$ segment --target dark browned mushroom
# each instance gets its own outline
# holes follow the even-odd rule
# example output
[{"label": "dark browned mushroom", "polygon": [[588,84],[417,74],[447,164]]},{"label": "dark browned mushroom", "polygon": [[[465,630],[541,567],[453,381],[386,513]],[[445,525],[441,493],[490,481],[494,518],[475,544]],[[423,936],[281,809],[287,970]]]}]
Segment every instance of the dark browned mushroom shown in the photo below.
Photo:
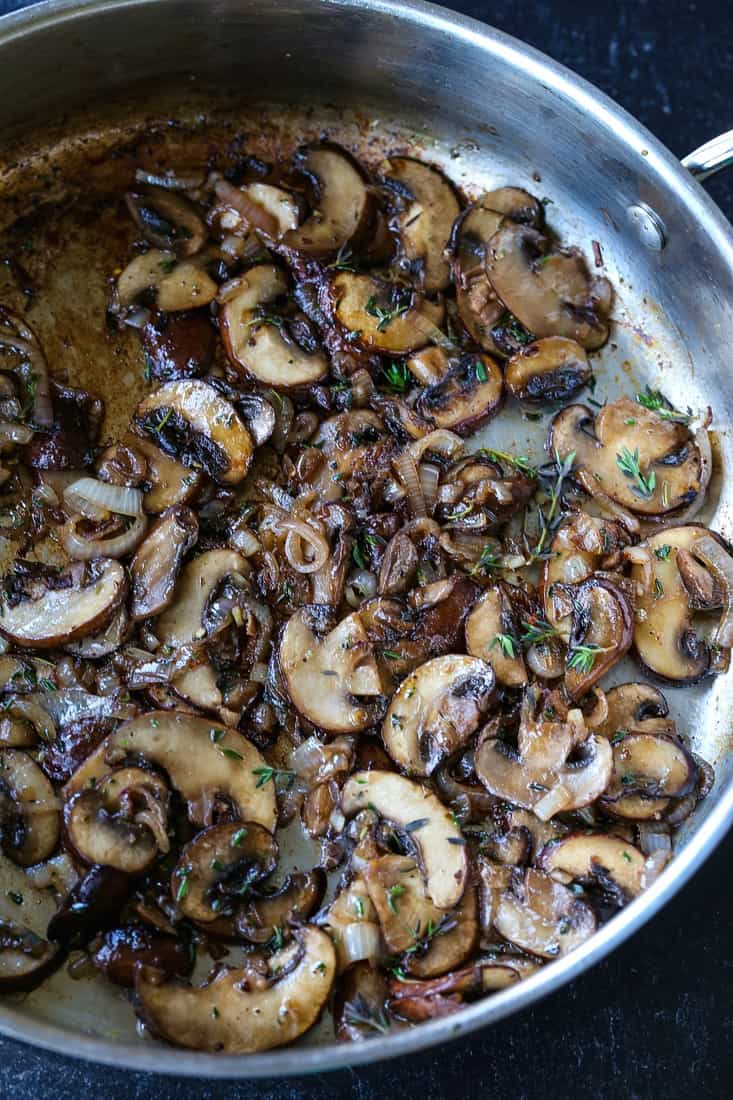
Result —
[{"label": "dark browned mushroom", "polygon": [[133,219],[151,245],[160,249],[173,250],[178,256],[187,257],[199,251],[205,243],[206,231],[203,220],[192,203],[183,196],[162,187],[147,186],[140,192],[129,192],[126,196],[126,203]]},{"label": "dark browned mushroom", "polygon": [[44,940],[28,929],[14,922],[0,920],[0,993],[26,993],[36,988],[64,961],[65,953],[61,948]]},{"label": "dark browned mushroom", "polygon": [[247,897],[243,898],[236,916],[236,926],[238,934],[251,942],[266,943],[274,936],[277,929],[287,929],[291,923],[304,922],[315,912],[322,901],[327,885],[326,875],[322,868],[318,867],[306,872],[295,872],[287,877],[275,893],[263,893],[261,889],[251,900]]},{"label": "dark browned mushroom", "polygon": [[190,919],[203,924],[233,916],[239,905],[247,900],[253,887],[271,874],[277,864],[278,848],[273,835],[261,826],[251,821],[236,821],[204,829],[184,848],[172,874],[171,891],[182,914]]},{"label": "dark browned mushroom", "polygon": [[161,514],[157,521],[149,530],[130,563],[131,593],[130,612],[134,620],[144,619],[158,614],[170,605],[184,557],[194,545],[198,537],[198,521],[194,512],[188,507],[174,505]]},{"label": "dark browned mushroom", "polygon": [[380,166],[380,173],[391,193],[397,212],[394,219],[394,227],[399,234],[403,254],[426,293],[431,294],[447,288],[450,278],[450,267],[444,255],[460,206],[453,186],[440,171],[429,165],[409,157],[392,157]]},{"label": "dark browned mushroom", "polygon": [[187,378],[198,377],[206,373],[213,360],[216,346],[216,334],[206,311],[196,310],[188,313],[170,314],[155,312],[141,331],[141,340],[147,369],[151,379],[155,384]]},{"label": "dark browned mushroom", "polygon": [[497,362],[486,354],[463,353],[456,362],[452,362],[442,378],[422,392],[417,402],[416,409],[426,422],[437,428],[449,429],[460,434],[471,434],[500,410],[503,396],[503,376]]},{"label": "dark browned mushroom", "polygon": [[58,909],[49,922],[47,933],[49,939],[66,947],[84,945],[99,932],[117,923],[121,910],[128,898],[131,890],[131,880],[129,876],[110,867],[95,866],[89,869],[62,900]]},{"label": "dark browned mushroom", "polygon": [[505,381],[508,391],[518,400],[527,404],[537,404],[570,400],[589,382],[592,374],[585,350],[575,341],[559,336],[549,336],[528,345],[510,359],[505,371]]},{"label": "dark browned mushroom", "polygon": [[188,945],[177,938],[144,926],[126,925],[105,933],[100,944],[91,955],[95,966],[113,984],[127,988],[134,987],[135,973],[138,966],[153,967],[168,976],[177,975],[183,977],[190,973],[193,963],[193,954]]},{"label": "dark browned mushroom", "polygon": [[0,754],[0,841],[3,851],[17,864],[28,866],[38,863],[50,856],[58,844],[60,827],[59,803],[52,786],[43,771],[29,754],[17,749],[1,749]]}]

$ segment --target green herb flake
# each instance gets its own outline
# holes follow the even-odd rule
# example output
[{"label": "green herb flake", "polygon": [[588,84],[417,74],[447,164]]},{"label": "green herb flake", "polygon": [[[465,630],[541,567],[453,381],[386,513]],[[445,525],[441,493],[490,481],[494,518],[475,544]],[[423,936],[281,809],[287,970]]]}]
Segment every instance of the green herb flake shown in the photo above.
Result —
[{"label": "green herb flake", "polygon": [[654,554],[657,559],[661,561],[666,561],[669,557],[672,549],[669,544],[665,544],[654,549]]},{"label": "green herb flake", "polygon": [[220,754],[226,758],[238,761],[242,761],[243,759],[242,755],[235,750],[228,748],[219,748]]},{"label": "green herb flake", "polygon": [[230,847],[239,847],[247,837],[249,831],[245,828],[240,828],[232,837],[230,843]]},{"label": "green herb flake", "polygon": [[406,888],[400,884],[396,884],[386,889],[388,906],[391,912],[396,915],[397,914],[396,899],[405,893]]},{"label": "green herb flake", "polygon": [[649,499],[654,493],[656,486],[656,473],[652,470],[646,477],[642,474],[639,463],[639,452],[637,448],[631,453],[627,447],[623,447],[620,453],[617,453],[616,462],[618,467],[626,477],[633,481],[635,493],[645,499]]},{"label": "green herb flake", "polygon": [[502,652],[507,658],[512,659],[516,657],[516,644],[511,635],[503,633],[496,634],[489,646],[489,651],[498,645]]}]

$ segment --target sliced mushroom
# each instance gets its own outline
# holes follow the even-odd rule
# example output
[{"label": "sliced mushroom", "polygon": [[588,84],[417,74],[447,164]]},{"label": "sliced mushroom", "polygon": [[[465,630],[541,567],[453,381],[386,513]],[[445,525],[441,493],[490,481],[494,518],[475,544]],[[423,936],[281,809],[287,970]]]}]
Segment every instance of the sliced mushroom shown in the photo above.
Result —
[{"label": "sliced mushroom", "polygon": [[711,670],[711,651],[709,645],[693,630],[691,600],[677,564],[679,551],[689,551],[706,531],[697,525],[666,528],[649,537],[640,546],[650,552],[651,574],[647,578],[641,566],[632,564],[631,578],[643,590],[637,599],[637,611],[633,638],[636,655],[645,669],[666,682],[683,684],[696,682]]},{"label": "sliced mushroom", "polygon": [[451,1014],[459,1010],[466,1000],[471,1000],[485,993],[498,991],[531,974],[537,969],[537,964],[525,958],[507,953],[481,960],[471,965],[428,981],[409,980],[395,977],[390,984],[391,998],[388,1005],[393,1014],[414,1023]]},{"label": "sliced mushroom", "polygon": [[244,902],[255,884],[270,875],[277,865],[278,847],[273,835],[261,826],[249,821],[235,821],[225,824],[212,826],[199,833],[183,850],[171,877],[171,891],[183,916],[191,920],[204,924],[233,915],[240,904]]},{"label": "sliced mushroom", "polygon": [[366,933],[362,927],[356,928],[356,936],[374,938],[379,948],[380,939],[377,913],[371,901],[364,879],[360,874],[356,874],[339,891],[324,913],[317,918],[317,922],[326,928],[336,948],[337,964],[337,971],[340,975],[355,962],[350,949],[354,933],[349,930],[356,926],[366,925]]},{"label": "sliced mushroom", "polygon": [[589,381],[592,374],[585,350],[574,340],[558,336],[551,336],[532,342],[512,357],[506,367],[505,378],[507,389],[518,400],[527,404],[541,404],[551,402],[570,401]]},{"label": "sliced mushroom", "polygon": [[384,719],[382,734],[385,747],[394,761],[412,775],[429,776],[440,763],[465,744],[484,720],[495,693],[495,676],[490,664],[477,658],[463,655],[446,655],[426,662],[404,680],[393,697]]},{"label": "sliced mushroom", "polygon": [[157,1035],[177,1045],[192,1049],[233,1054],[267,1050],[292,1042],[315,1023],[330,994],[336,970],[335,952],[329,936],[312,925],[295,932],[296,945],[271,958],[267,977],[258,981],[241,969],[224,969],[207,985],[194,987],[171,980],[162,980],[155,971],[137,970],[135,985],[139,1015]]},{"label": "sliced mushroom", "polygon": [[493,919],[494,928],[509,941],[533,955],[550,959],[564,956],[584,942],[596,931],[597,923],[593,910],[587,903],[577,897],[566,887],[542,871],[531,868],[524,871],[517,869],[509,872],[509,889],[499,894]]},{"label": "sliced mushroom", "polygon": [[385,1011],[387,996],[387,982],[383,973],[367,961],[361,961],[350,967],[340,978],[334,1001],[334,1018],[337,1036],[340,1041],[361,1041],[389,1030],[390,1022]]},{"label": "sliced mushroom", "polygon": [[[540,583],[540,592],[547,622],[566,644],[570,641],[573,620],[571,600],[565,594],[567,585],[578,585],[600,570],[611,568],[619,564],[619,552],[629,542],[629,536],[622,525],[611,520],[589,515],[584,512],[576,512],[567,517],[554,534],[550,547],[550,554],[544,563]],[[552,596],[557,591],[557,602]]]},{"label": "sliced mushroom", "polygon": [[463,353],[457,362],[453,363],[440,381],[424,389],[416,403],[416,410],[429,424],[461,434],[471,434],[482,424],[500,410],[503,396],[503,379],[502,372],[496,361],[486,354]]},{"label": "sliced mushroom", "polygon": [[175,505],[190,503],[195,497],[203,484],[205,476],[200,469],[192,469],[170,456],[163,453],[151,440],[128,434],[124,438],[134,452],[139,452],[144,458],[146,466],[146,489],[143,502],[144,511],[149,514],[158,514]]},{"label": "sliced mushroom", "polygon": [[[248,571],[245,559],[233,550],[221,549],[206,551],[187,563],[181,571],[172,594],[172,602],[156,621],[156,633],[162,645],[174,652],[185,646],[189,646],[205,638],[207,633],[204,623],[206,610],[213,596],[230,575],[242,575]],[[209,661],[185,671],[173,679],[173,686],[180,695],[206,710],[217,710],[223,706],[223,698],[214,667]]]},{"label": "sliced mushroom", "polygon": [[133,988],[136,970],[139,966],[152,967],[168,975],[186,976],[190,973],[193,963],[193,957],[188,945],[175,937],[147,927],[135,925],[128,925],[106,932],[92,956],[93,965],[113,984],[127,988]]},{"label": "sliced mushroom", "polygon": [[257,943],[265,943],[271,939],[278,928],[285,929],[293,923],[300,923],[308,920],[320,905],[327,886],[326,875],[322,868],[316,867],[310,871],[293,873],[286,878],[277,892],[257,897],[250,901],[246,896],[237,912],[236,925],[238,934],[247,940]]},{"label": "sliced mushroom", "polygon": [[605,738],[587,733],[579,711],[571,711],[564,722],[546,715],[545,694],[528,687],[522,703],[516,749],[497,737],[497,723],[489,723],[478,743],[474,761],[476,775],[491,793],[517,806],[531,810],[544,822],[557,813],[589,805],[605,791],[611,779],[612,755],[610,744]]},{"label": "sliced mushroom", "polygon": [[603,407],[596,415],[584,405],[567,406],[553,420],[548,438],[548,449],[562,457],[575,452],[573,474],[588,494],[608,497],[633,514],[648,517],[666,517],[690,504],[702,490],[704,470],[700,447],[684,422],[666,418],[624,397]]},{"label": "sliced mushroom", "polygon": [[168,792],[166,785],[159,776],[139,768],[130,767],[113,771],[92,788],[79,791],[65,805],[64,818],[67,840],[76,854],[89,865],[109,866],[128,875],[140,874],[149,868],[161,852],[166,853],[170,847],[167,834]]},{"label": "sliced mushroom", "polygon": [[177,255],[185,257],[193,255],[204,246],[206,235],[205,226],[194,205],[183,196],[161,187],[150,186],[142,193],[129,192],[126,196],[126,202],[133,219],[150,243],[157,248],[174,251]]},{"label": "sliced mushroom", "polygon": [[573,833],[547,845],[538,857],[538,864],[550,874],[562,873],[571,879],[585,884],[606,886],[609,880],[621,891],[627,900],[637,896],[644,887],[645,856],[635,847],[618,836],[599,834]]},{"label": "sliced mushroom", "polygon": [[465,625],[465,636],[468,653],[489,663],[493,670],[498,683],[504,686],[515,687],[527,683],[527,674],[511,601],[511,589],[499,583],[490,585],[467,617]]},{"label": "sliced mushroom", "polygon": [[353,774],[342,790],[342,811],[348,818],[368,806],[383,817],[406,836],[415,848],[429,898],[439,909],[451,909],[460,901],[465,888],[467,873],[465,842],[450,813],[434,794],[418,783],[393,773],[373,770]]},{"label": "sliced mushroom", "polygon": [[128,898],[131,890],[131,880],[129,876],[110,867],[94,866],[75,884],[61,902],[58,910],[49,922],[47,933],[49,939],[66,947],[84,945],[101,931],[118,923],[121,910]]},{"label": "sliced mushroom", "polygon": [[221,222],[222,227],[234,233],[253,230],[272,240],[280,241],[286,232],[297,229],[301,214],[300,204],[296,196],[290,192],[268,183],[252,182],[236,188],[226,180],[218,180],[215,185],[215,191],[222,207],[227,211]]},{"label": "sliced mushroom", "polygon": [[[695,788],[698,778],[698,769],[692,756],[677,739],[664,734],[631,730],[622,735],[616,735],[613,751],[614,764],[612,780],[602,799],[603,808],[615,816],[642,819],[653,816],[660,816],[659,802],[665,809],[670,798],[682,798]],[[650,802],[654,804],[650,813]]]},{"label": "sliced mushroom", "polygon": [[102,631],[69,643],[64,647],[66,651],[80,657],[93,660],[109,655],[119,649],[127,639],[131,631],[130,618],[124,605],[118,611]]},{"label": "sliced mushroom", "polygon": [[330,280],[329,289],[335,321],[346,330],[355,346],[398,355],[404,355],[425,346],[437,335],[444,316],[444,306],[422,298],[414,292],[396,284],[383,283],[371,275],[339,272]]},{"label": "sliced mushroom", "polygon": [[134,620],[139,620],[160,614],[170,604],[184,557],[195,544],[198,537],[198,521],[194,512],[186,506],[174,506],[165,511],[147,533],[130,564],[131,591],[130,612]]},{"label": "sliced mushroom", "polygon": [[189,260],[179,261],[174,252],[168,250],[152,249],[146,253],[136,256],[119,275],[117,283],[117,296],[120,304],[124,309],[134,304],[144,292],[155,291],[157,308],[164,312],[186,311],[208,305],[217,296],[218,286],[201,266]]},{"label": "sliced mushroom", "polygon": [[196,310],[188,313],[170,314],[155,312],[141,331],[141,341],[150,378],[155,384],[200,376],[205,373],[213,361],[216,348],[216,333],[206,310]]},{"label": "sliced mushroom", "polygon": [[281,389],[290,389],[313,384],[325,376],[329,366],[327,358],[321,350],[301,346],[288,329],[284,319],[272,317],[266,309],[287,291],[287,284],[284,274],[273,265],[258,265],[248,270],[239,280],[239,289],[224,302],[219,315],[221,331],[227,353],[233,365],[246,375],[265,385]]},{"label": "sliced mushroom", "polygon": [[538,337],[561,336],[574,340],[587,350],[594,350],[603,345],[608,337],[608,321],[612,300],[612,289],[607,279],[591,277],[584,259],[578,250],[550,250],[550,240],[533,227],[507,222],[491,239],[486,258],[486,270],[493,287],[501,300],[527,330]]},{"label": "sliced mushroom", "polygon": [[314,188],[314,209],[301,225],[285,234],[283,243],[288,249],[311,256],[328,257],[347,247],[357,248],[363,243],[371,226],[375,207],[374,198],[368,190],[364,176],[359,166],[344,148],[330,143],[324,143],[303,147],[294,157],[294,166],[308,177]]},{"label": "sliced mushroom", "polygon": [[224,804],[229,803],[239,818],[255,822],[272,832],[276,821],[274,784],[260,782],[267,769],[265,760],[251,742],[234,730],[213,726],[211,721],[188,714],[165,711],[153,711],[123,724],[100,745],[84,762],[64,788],[64,798],[69,798],[95,781],[97,785],[112,769],[108,758],[139,757],[166,771],[172,785],[188,804],[188,814],[191,821],[201,826],[211,824],[210,817],[218,799]]},{"label": "sliced mushroom", "polygon": [[127,585],[123,567],[116,560],[100,558],[81,567],[78,563],[62,573],[54,570],[32,572],[26,576],[18,571],[5,578],[0,607],[0,633],[18,646],[35,649],[53,648],[95,634],[105,626],[115,614],[125,598]]},{"label": "sliced mushroom", "polygon": [[563,590],[570,600],[573,616],[566,662],[565,687],[571,699],[578,699],[585,695],[596,682],[621,660],[630,647],[634,636],[634,602],[629,585],[620,577],[597,574],[587,580]]},{"label": "sliced mushroom", "polygon": [[392,157],[380,166],[380,173],[385,179],[387,187],[394,192],[399,210],[393,224],[400,236],[402,250],[412,270],[416,274],[426,293],[431,294],[446,289],[450,280],[450,267],[444,255],[454,223],[461,209],[453,186],[440,171],[429,165],[408,157]]},{"label": "sliced mushroom", "polygon": [[291,702],[302,715],[319,727],[332,733],[356,732],[374,723],[377,716],[371,700],[380,695],[383,689],[373,649],[358,613],[353,613],[334,626],[331,609],[321,604],[300,608],[287,622],[280,641],[279,662]]},{"label": "sliced mushroom", "polygon": [[21,866],[29,866],[40,862],[50,856],[58,844],[60,828],[59,804],[51,784],[37,763],[25,752],[15,749],[2,749],[0,753],[0,842],[6,855]]},{"label": "sliced mushroom", "polygon": [[423,938],[429,935],[440,923],[444,914],[427,896],[425,883],[415,861],[409,857],[387,854],[366,863],[363,873],[369,896],[376,910],[384,939],[389,951],[397,954],[417,948]]},{"label": "sliced mushroom", "polygon": [[477,912],[477,895],[475,886],[468,880],[463,897],[456,908],[452,912],[445,914],[430,934],[426,935],[415,951],[409,951],[403,957],[400,964],[403,970],[413,978],[424,979],[434,978],[447,973],[464,963],[475,949],[479,939],[479,928]]},{"label": "sliced mushroom", "polygon": [[44,981],[63,961],[65,954],[60,948],[47,942],[28,929],[14,922],[0,920],[0,993],[27,993],[34,989]]},{"label": "sliced mushroom", "polygon": [[381,464],[387,464],[390,456],[394,451],[394,442],[380,417],[370,410],[356,409],[323,420],[311,442],[314,449],[320,452],[320,466],[315,477],[308,479],[326,502],[338,501],[346,494],[345,482],[352,478],[372,478]]},{"label": "sliced mushroom", "polygon": [[496,294],[485,271],[485,264],[489,242],[506,217],[518,222],[540,225],[543,217],[542,205],[526,191],[514,188],[502,188],[482,196],[457,219],[452,234],[452,245],[454,256],[454,278],[459,315],[471,336],[485,350],[491,352],[499,351],[491,334],[506,313],[505,307]]},{"label": "sliced mushroom", "polygon": [[138,405],[133,422],[137,434],[151,438],[162,451],[189,467],[202,468],[215,480],[224,485],[234,485],[243,479],[248,469],[254,450],[252,438],[232,405],[211,386],[201,380],[189,379],[165,384],[147,397]]}]

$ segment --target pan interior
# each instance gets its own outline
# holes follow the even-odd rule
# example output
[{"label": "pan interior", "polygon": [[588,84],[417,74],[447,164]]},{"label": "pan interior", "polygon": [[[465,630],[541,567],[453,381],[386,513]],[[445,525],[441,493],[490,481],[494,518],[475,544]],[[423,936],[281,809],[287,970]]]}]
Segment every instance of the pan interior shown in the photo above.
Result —
[{"label": "pan interior", "polygon": [[[265,160],[289,155],[297,144],[326,136],[343,144],[372,166],[387,152],[409,152],[440,166],[468,197],[510,183],[545,198],[548,223],[566,242],[579,245],[591,262],[598,241],[604,269],[617,291],[611,340],[594,359],[597,401],[643,390],[645,384],[664,390],[679,406],[713,407],[715,474],[703,520],[731,539],[731,491],[720,475],[731,449],[728,408],[731,400],[717,384],[722,365],[705,328],[706,297],[696,297],[694,308],[678,294],[681,238],[667,216],[668,245],[661,254],[644,249],[630,227],[626,208],[644,191],[639,181],[596,164],[585,183],[546,148],[538,153],[491,126],[461,132],[427,113],[399,121],[380,108],[359,113],[322,106],[305,110],[197,98],[174,113],[132,110],[105,123],[86,118],[47,139],[26,142],[0,174],[0,257],[18,257],[37,290],[28,302],[7,263],[0,265],[0,302],[24,312],[38,332],[53,371],[67,373],[70,383],[99,392],[107,404],[106,437],[116,438],[144,390],[143,359],[135,334],[110,332],[104,322],[112,274],[125,263],[134,231],[121,203],[135,167],[183,169],[206,162],[215,150],[244,148]],[[75,1032],[122,1041],[150,1041],[136,1031],[135,1018],[125,995],[99,977],[74,982],[63,968],[36,992],[12,1001],[29,1021],[46,1021]],[[726,781],[732,680],[723,678],[683,690],[665,689],[674,716],[691,739],[693,749],[717,768],[716,790]],[[30,891],[20,871],[4,859],[0,876],[0,917],[22,920],[42,935],[54,906],[50,896]],[[475,444],[540,456],[550,415],[535,422],[523,418],[516,407],[508,408],[476,437]],[[292,830],[282,838],[287,864],[305,870],[317,860],[317,851]],[[324,1043],[334,1038],[328,1017],[301,1042]],[[614,672],[614,683],[637,676],[637,669],[629,661]],[[4,569],[13,546],[0,538]],[[204,977],[211,961],[200,959],[195,976]],[[8,892],[24,894],[21,908],[9,899]]]}]

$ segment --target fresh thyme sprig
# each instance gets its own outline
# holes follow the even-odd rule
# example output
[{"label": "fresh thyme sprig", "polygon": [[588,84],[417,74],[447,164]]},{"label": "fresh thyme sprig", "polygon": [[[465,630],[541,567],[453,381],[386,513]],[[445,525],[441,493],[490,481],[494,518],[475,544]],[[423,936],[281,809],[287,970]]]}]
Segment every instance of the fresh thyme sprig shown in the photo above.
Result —
[{"label": "fresh thyme sprig", "polygon": [[636,400],[641,406],[656,413],[664,420],[688,424],[692,418],[691,414],[684,414],[676,410],[660,391],[651,389],[647,384],[644,393],[636,393]]},{"label": "fresh thyme sprig", "polygon": [[410,303],[398,303],[394,308],[378,306],[375,296],[371,296],[366,303],[365,310],[367,314],[378,319],[377,331],[384,332],[395,318],[407,312],[410,307]]},{"label": "fresh thyme sprig", "polygon": [[507,452],[482,447],[478,453],[486,456],[493,461],[502,462],[514,467],[527,476],[535,479],[538,475],[538,470],[536,466],[531,463],[529,457],[525,455],[515,456]]},{"label": "fresh thyme sprig", "polygon": [[555,628],[545,621],[540,619],[537,619],[532,622],[526,620],[522,620],[522,626],[524,629],[521,639],[522,644],[528,647],[543,644],[556,636]]},{"label": "fresh thyme sprig", "polygon": [[470,575],[474,576],[483,571],[488,571],[501,568],[501,559],[494,551],[494,547],[487,545],[483,550],[480,559],[470,570]]},{"label": "fresh thyme sprig", "polygon": [[602,647],[592,643],[588,644],[573,646],[568,654],[567,665],[568,669],[574,669],[586,675],[591,671],[594,665],[596,658],[599,653],[608,652],[612,647]]},{"label": "fresh thyme sprig", "polygon": [[516,657],[516,644],[514,639],[511,635],[504,633],[497,633],[489,646],[489,651],[498,645],[503,654],[510,659]]},{"label": "fresh thyme sprig", "polygon": [[624,475],[635,483],[634,490],[637,494],[646,499],[652,496],[656,487],[656,473],[652,470],[646,477],[642,474],[639,463],[639,453],[637,448],[631,453],[627,447],[623,447],[620,453],[617,453],[616,459],[617,465]]},{"label": "fresh thyme sprig", "polygon": [[[538,560],[545,552],[546,544],[559,519],[558,512],[565,486],[565,482],[571,473],[576,456],[576,451],[569,452],[563,459],[556,449],[554,457],[555,461],[552,471],[553,483],[549,491],[549,505],[546,512],[542,508],[538,509],[539,519],[541,528],[537,544],[531,552],[531,561]],[[543,471],[539,471],[540,478],[546,476]]]},{"label": "fresh thyme sprig", "polygon": [[344,1008],[344,1020],[348,1025],[369,1028],[384,1034],[390,1030],[390,1023],[383,1009],[376,1006],[370,1006],[362,994],[358,994]]},{"label": "fresh thyme sprig", "polygon": [[405,392],[409,387],[411,382],[411,374],[406,364],[402,363],[392,362],[387,367],[383,367],[382,372],[386,380],[388,387],[396,392],[401,393]]}]

